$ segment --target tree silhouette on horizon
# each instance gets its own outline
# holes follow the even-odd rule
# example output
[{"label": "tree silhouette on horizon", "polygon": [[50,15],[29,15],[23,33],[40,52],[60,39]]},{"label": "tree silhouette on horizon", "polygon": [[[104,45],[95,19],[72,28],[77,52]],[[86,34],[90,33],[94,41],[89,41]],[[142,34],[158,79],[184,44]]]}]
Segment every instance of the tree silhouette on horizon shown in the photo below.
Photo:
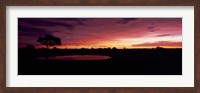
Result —
[{"label": "tree silhouette on horizon", "polygon": [[46,46],[46,49],[48,49],[52,46],[61,45],[62,43],[61,44],[61,39],[52,35],[46,35],[42,37],[39,37],[37,40],[37,42],[40,42],[41,44]]},{"label": "tree silhouette on horizon", "polygon": [[46,53],[46,60],[48,60],[49,53],[48,50],[51,46],[61,45],[62,43],[61,44],[61,39],[52,35],[46,35],[42,37],[39,37],[37,40],[37,42],[39,42],[43,45],[45,45],[47,50]]}]

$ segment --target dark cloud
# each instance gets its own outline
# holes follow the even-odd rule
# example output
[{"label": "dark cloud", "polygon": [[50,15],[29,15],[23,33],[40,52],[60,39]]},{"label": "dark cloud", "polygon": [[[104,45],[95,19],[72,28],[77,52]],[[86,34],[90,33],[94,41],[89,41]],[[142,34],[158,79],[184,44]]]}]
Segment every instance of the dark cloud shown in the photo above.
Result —
[{"label": "dark cloud", "polygon": [[155,23],[151,23],[150,26],[147,27],[147,30],[150,32],[154,32],[159,30],[161,29],[157,29],[155,25]]},{"label": "dark cloud", "polygon": [[148,27],[146,28],[151,30],[154,29],[155,29],[155,23],[150,23]]},{"label": "dark cloud", "polygon": [[140,18],[122,18],[122,19],[127,21],[138,20]]},{"label": "dark cloud", "polygon": [[21,31],[19,32],[24,31],[22,32],[26,31],[25,32],[27,31],[32,32],[38,32],[47,31],[44,29],[40,28],[36,28],[25,26],[19,25],[18,27],[18,31]]},{"label": "dark cloud", "polygon": [[163,34],[161,35],[156,35],[156,37],[160,37],[169,36],[174,36],[174,34]]},{"label": "dark cloud", "polygon": [[151,23],[151,25],[155,25],[155,23]]},{"label": "dark cloud", "polygon": [[48,31],[51,33],[56,33],[54,32],[65,34],[73,34],[72,31],[67,30],[70,32],[59,30],[54,30],[52,31]]},{"label": "dark cloud", "polygon": [[74,28],[74,25],[61,22],[57,22],[59,21],[55,22],[51,21],[52,20],[46,21],[45,22],[45,18],[40,18],[42,19],[38,18],[19,18],[19,20],[18,18],[19,22],[24,22],[30,24],[34,26],[44,26],[51,27],[62,26],[70,29]]},{"label": "dark cloud", "polygon": [[115,23],[122,24],[126,24],[132,21],[138,20],[140,18],[123,18],[119,21]]},{"label": "dark cloud", "polygon": [[132,45],[133,47],[140,46],[146,46],[150,47],[155,46],[182,46],[182,42],[177,42],[163,41],[160,41],[151,43],[146,43],[140,44]]},{"label": "dark cloud", "polygon": [[149,32],[153,32],[161,30],[159,29],[153,29],[149,30]]},{"label": "dark cloud", "polygon": [[18,26],[19,36],[35,36],[48,34],[49,32],[48,33],[46,29],[39,28],[36,28],[25,26],[18,25],[20,26]]},{"label": "dark cloud", "polygon": [[89,18],[55,18],[62,21],[72,21],[77,22],[74,24],[79,25],[85,25],[84,22],[85,21],[89,20]]},{"label": "dark cloud", "polygon": [[154,29],[156,27],[154,26],[149,26],[148,29]]},{"label": "dark cloud", "polygon": [[63,32],[63,34],[68,34],[72,35],[74,33],[68,32]]}]

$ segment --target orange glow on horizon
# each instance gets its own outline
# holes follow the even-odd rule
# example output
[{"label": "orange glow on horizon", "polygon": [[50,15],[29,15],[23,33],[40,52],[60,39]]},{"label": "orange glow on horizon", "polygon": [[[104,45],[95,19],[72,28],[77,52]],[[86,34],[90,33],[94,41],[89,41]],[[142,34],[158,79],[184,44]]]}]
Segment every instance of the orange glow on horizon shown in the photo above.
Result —
[{"label": "orange glow on horizon", "polygon": [[[118,49],[151,49],[159,47],[164,48],[182,48],[182,46],[140,46],[134,47],[128,46],[130,47],[115,47]],[[103,48],[101,49],[107,48],[111,48],[111,49],[114,47],[108,47],[110,46],[106,47],[96,47],[86,46],[82,47],[84,46],[75,47],[71,46],[72,47],[66,46],[52,46],[54,47],[50,47],[50,49],[54,49],[52,48],[55,47],[59,49],[79,49],[83,48],[87,49],[91,49],[91,48],[96,49]],[[39,47],[35,47],[38,48],[45,48],[45,46],[37,46]]]}]

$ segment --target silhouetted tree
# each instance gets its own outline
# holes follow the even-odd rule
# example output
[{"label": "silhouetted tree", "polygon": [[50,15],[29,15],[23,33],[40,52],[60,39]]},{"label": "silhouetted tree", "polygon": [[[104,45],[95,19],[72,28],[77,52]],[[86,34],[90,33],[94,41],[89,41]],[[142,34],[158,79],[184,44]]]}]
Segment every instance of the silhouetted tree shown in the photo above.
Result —
[{"label": "silhouetted tree", "polygon": [[114,47],[112,49],[116,50],[118,48]]},{"label": "silhouetted tree", "polygon": [[157,46],[156,49],[163,49],[163,47]]},{"label": "silhouetted tree", "polygon": [[39,37],[37,41],[38,42],[42,43],[41,44],[46,46],[46,49],[48,49],[52,46],[59,45],[63,44],[61,43],[61,39],[57,37],[55,37],[51,35],[47,35],[43,37]]},{"label": "silhouetted tree", "polygon": [[58,49],[56,48],[58,47],[53,47],[54,50]]},{"label": "silhouetted tree", "polygon": [[107,49],[111,49],[109,46]]},{"label": "silhouetted tree", "polygon": [[[46,49],[49,49],[51,46],[61,45],[62,43],[61,44],[61,39],[57,37],[55,37],[51,35],[47,35],[43,37],[39,37],[37,41],[38,42],[42,43],[41,44],[46,46]],[[48,50],[47,50],[45,56],[46,54],[46,60],[48,60],[48,56],[49,56]]]}]

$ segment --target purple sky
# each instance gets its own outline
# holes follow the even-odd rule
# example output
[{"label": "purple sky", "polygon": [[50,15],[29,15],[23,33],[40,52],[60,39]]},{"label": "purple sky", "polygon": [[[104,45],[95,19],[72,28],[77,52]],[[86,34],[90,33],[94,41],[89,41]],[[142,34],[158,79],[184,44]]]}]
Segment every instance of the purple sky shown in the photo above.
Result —
[{"label": "purple sky", "polygon": [[115,47],[120,48],[153,48],[157,46],[167,47],[172,48],[182,47],[182,18],[18,18],[18,34],[19,44],[18,42],[20,48],[24,47],[28,44],[32,44],[36,47],[42,47],[42,45],[36,41],[39,36],[43,36],[47,34],[50,34],[55,36],[61,38],[62,42],[62,46],[56,46],[62,48],[92,48],[90,47],[99,48]]}]

